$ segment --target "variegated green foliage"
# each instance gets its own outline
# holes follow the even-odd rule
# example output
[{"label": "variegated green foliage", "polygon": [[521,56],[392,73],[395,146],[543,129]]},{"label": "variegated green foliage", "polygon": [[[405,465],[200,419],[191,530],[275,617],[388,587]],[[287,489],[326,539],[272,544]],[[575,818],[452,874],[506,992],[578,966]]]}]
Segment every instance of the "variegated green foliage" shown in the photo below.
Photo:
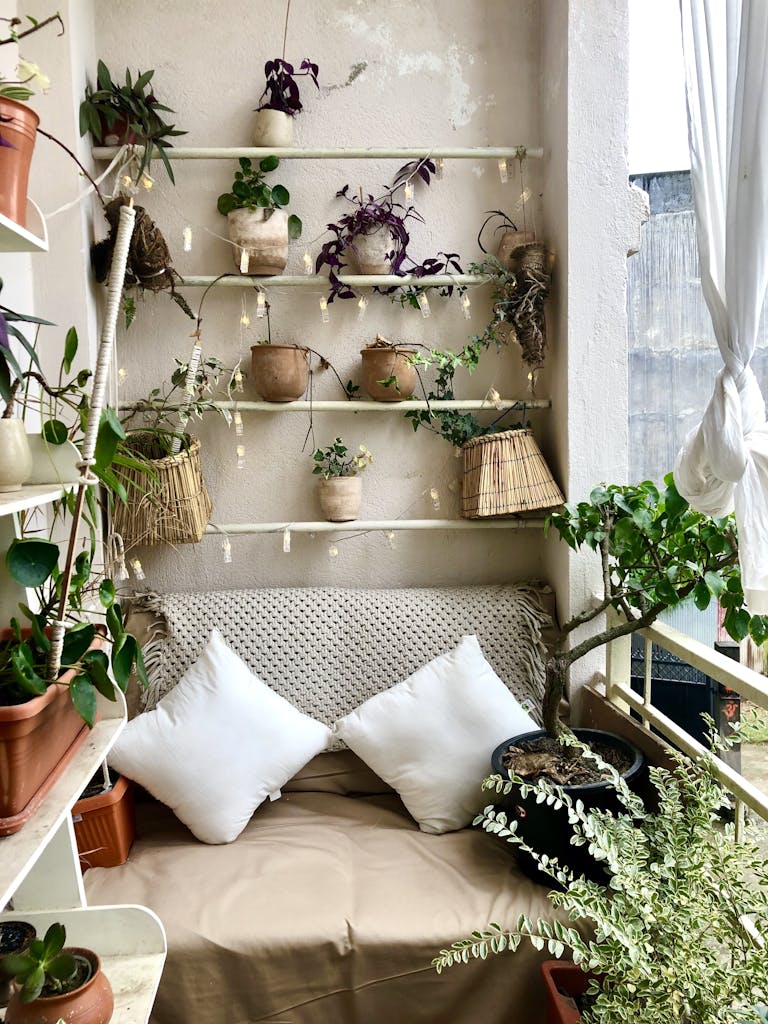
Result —
[{"label": "variegated green foliage", "polygon": [[[679,754],[674,771],[651,767],[651,779],[658,795],[658,810],[649,813],[616,771],[604,764],[625,809],[620,815],[587,809],[560,787],[544,780],[531,785],[518,777],[485,779],[484,788],[503,795],[519,787],[521,794],[565,810],[574,832],[573,845],[586,846],[593,858],[604,865],[610,880],[606,886],[575,875],[569,867],[530,848],[504,812],[488,805],[474,823],[532,855],[543,872],[561,887],[547,896],[559,914],[550,921],[521,916],[510,926],[494,923],[441,951],[433,962],[439,972],[452,965],[515,949],[525,940],[554,957],[566,955],[601,979],[589,984],[595,1001],[584,1016],[585,1024],[718,1024],[729,1021],[764,1021],[763,1005],[768,1001],[768,949],[762,935],[768,935],[768,864],[753,843],[736,844],[733,825],[727,822],[727,799],[713,774],[711,757],[694,762]],[[600,759],[584,748],[584,756]],[[564,742],[581,745],[566,736]]]}]

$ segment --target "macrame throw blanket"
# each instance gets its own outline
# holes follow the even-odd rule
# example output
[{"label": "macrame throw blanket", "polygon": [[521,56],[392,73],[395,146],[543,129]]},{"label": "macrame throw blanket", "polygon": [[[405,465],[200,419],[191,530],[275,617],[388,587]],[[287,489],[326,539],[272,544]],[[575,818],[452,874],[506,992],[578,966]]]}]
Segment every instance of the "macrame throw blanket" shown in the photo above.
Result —
[{"label": "macrame throw blanket", "polygon": [[477,634],[483,653],[501,679],[538,722],[544,688],[546,652],[540,632],[551,620],[538,601],[541,590],[529,585],[371,590],[331,588],[272,588],[238,591],[140,595],[133,606],[160,615],[165,621],[161,636],[144,647],[151,686],[144,693],[145,710],[152,709],[196,660],[215,626],[229,644],[265,683],[304,712],[329,725],[367,699],[401,681],[436,656],[453,649],[464,635]]}]

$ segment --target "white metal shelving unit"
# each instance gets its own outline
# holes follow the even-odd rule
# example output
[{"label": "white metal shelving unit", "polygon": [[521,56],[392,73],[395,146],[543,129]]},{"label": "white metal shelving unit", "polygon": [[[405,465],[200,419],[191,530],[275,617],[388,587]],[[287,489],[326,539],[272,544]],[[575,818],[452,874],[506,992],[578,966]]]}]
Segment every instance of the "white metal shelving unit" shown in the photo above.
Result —
[{"label": "white metal shelving unit", "polygon": [[[509,160],[520,158],[543,158],[544,148],[521,145],[514,147],[446,147],[442,146],[424,147],[340,147],[332,148],[292,147],[174,147],[166,150],[166,156],[173,161],[194,160],[227,160],[240,158],[261,159],[271,155],[283,159],[396,159],[409,160],[429,158],[434,159],[486,159]],[[92,152],[94,160],[111,161],[120,151],[120,146],[108,147],[93,147]],[[143,153],[143,147],[137,146],[135,150]]]},{"label": "white metal shelving unit", "polygon": [[[274,413],[289,412],[313,412],[372,413],[377,414],[398,413],[402,414],[408,411],[485,411],[489,413],[516,410],[551,409],[551,399],[517,399],[511,398],[492,402],[486,399],[427,400],[405,400],[397,402],[378,402],[371,400],[300,400],[282,403],[247,400],[242,401],[224,400],[211,403],[212,409],[229,411]],[[152,406],[147,403],[139,402],[119,405],[120,411],[129,412],[151,411]],[[165,406],[170,411],[180,411],[184,405],[175,403]]]},{"label": "white metal shelving unit", "polygon": [[531,518],[465,519],[405,519],[383,520],[355,520],[347,522],[307,521],[262,522],[258,523],[209,524],[205,532],[210,535],[229,536],[244,535],[289,533],[330,533],[349,532],[356,533],[402,531],[461,531],[543,529],[545,520],[539,517]]},{"label": "white metal shelving unit", "polygon": [[[65,924],[69,944],[86,946],[99,954],[115,995],[114,1024],[138,1024],[148,1021],[167,951],[163,925],[150,909],[136,906],[87,907],[71,813],[72,807],[107,755],[127,720],[124,696],[118,692],[115,703],[98,696],[98,721],[28,821],[14,834],[0,838],[0,909],[13,906],[0,915],[0,920],[24,918],[34,925],[41,936],[49,924],[56,920]],[[0,552],[4,552],[20,530],[19,514],[60,499],[77,483],[56,481],[25,486],[17,491],[0,494]],[[0,224],[0,251],[15,252],[47,249],[47,235],[45,245],[29,245],[34,236],[3,218]],[[26,592],[6,573],[3,558],[0,568],[0,613],[5,619],[20,601],[26,600]]]}]

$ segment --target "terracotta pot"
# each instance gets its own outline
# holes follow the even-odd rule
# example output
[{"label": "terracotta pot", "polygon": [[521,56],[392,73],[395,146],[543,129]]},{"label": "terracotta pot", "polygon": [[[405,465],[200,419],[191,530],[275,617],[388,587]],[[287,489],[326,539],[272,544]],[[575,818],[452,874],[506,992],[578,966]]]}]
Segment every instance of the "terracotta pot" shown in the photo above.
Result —
[{"label": "terracotta pot", "polygon": [[[0,419],[0,492],[10,492],[20,490],[23,483],[31,477],[33,464],[31,452],[23,420],[15,418]],[[4,147],[0,147],[1,154]]]},{"label": "terracotta pot", "polygon": [[[227,216],[228,220],[229,239],[234,243],[233,256],[236,267],[244,273],[263,276],[280,274],[285,268],[287,262],[289,238],[288,229],[288,214],[282,209],[243,209],[232,210]],[[248,252],[248,267],[246,271],[241,270],[241,261],[243,250]]]},{"label": "terracotta pot", "polygon": [[276,345],[272,344],[251,346],[252,376],[256,389],[264,401],[282,403],[298,400],[304,395],[308,384],[309,352],[305,347],[290,345]]},{"label": "terracotta pot", "polygon": [[333,477],[327,480],[322,478],[318,481],[320,505],[322,513],[325,519],[332,522],[345,522],[352,521],[358,518],[360,509],[362,489],[362,479],[358,476],[352,477]]},{"label": "terracotta pot", "polygon": [[578,1024],[582,1019],[575,1000],[585,993],[592,976],[582,970],[580,966],[571,962],[563,962],[556,959],[541,963],[541,970],[546,989],[546,1024]]},{"label": "terracotta pot", "polygon": [[[369,396],[376,401],[387,402],[398,402],[408,398],[412,395],[417,383],[416,369],[409,360],[416,354],[415,350],[404,348],[369,347],[361,350],[362,364],[362,383]],[[394,376],[397,380],[387,387],[378,382],[389,379]]]},{"label": "terracotta pot", "polygon": [[294,118],[282,111],[270,109],[262,109],[255,112],[252,141],[253,147],[291,147],[294,143]]},{"label": "terracotta pot", "polygon": [[510,256],[514,249],[521,245],[529,244],[535,241],[535,232],[516,231],[508,229],[502,232],[497,249],[496,255],[500,262],[506,266],[509,266]]},{"label": "terracotta pot", "polygon": [[72,992],[57,996],[41,997],[28,1004],[23,1004],[16,990],[10,998],[5,1018],[6,1024],[56,1024],[60,1019],[69,1024],[109,1024],[114,1008],[114,999],[110,983],[102,971],[99,958],[93,951],[78,947],[66,947],[66,952],[83,957],[89,961],[93,972],[89,980]]},{"label": "terracotta pot", "polygon": [[[60,683],[49,686],[45,693],[22,704],[0,707],[0,836],[9,835],[18,831],[33,814],[40,802],[88,736],[89,730],[72,703],[67,685],[75,675],[74,669],[62,674]],[[0,640],[8,640],[11,634],[8,629],[0,631]],[[92,646],[101,646],[103,641],[99,636]]]},{"label": "terracotta pot", "polygon": [[385,225],[381,225],[372,232],[355,236],[350,248],[350,253],[359,273],[367,275],[387,275],[391,269],[391,260],[388,255],[392,253],[394,242],[390,231]]},{"label": "terracotta pot", "polygon": [[123,776],[118,776],[112,788],[78,800],[71,811],[82,871],[90,867],[112,867],[125,863],[135,837],[135,813],[132,784]]},{"label": "terracotta pot", "polygon": [[9,954],[16,954],[25,952],[36,937],[36,930],[30,923],[22,921],[3,921],[0,925],[0,1008],[6,1007],[12,991],[12,979],[4,974],[1,966],[2,962],[1,958]]},{"label": "terracotta pot", "polygon": [[27,192],[29,173],[39,119],[36,113],[26,104],[0,96],[0,135],[10,146],[0,146],[0,212],[21,227],[26,227]]}]

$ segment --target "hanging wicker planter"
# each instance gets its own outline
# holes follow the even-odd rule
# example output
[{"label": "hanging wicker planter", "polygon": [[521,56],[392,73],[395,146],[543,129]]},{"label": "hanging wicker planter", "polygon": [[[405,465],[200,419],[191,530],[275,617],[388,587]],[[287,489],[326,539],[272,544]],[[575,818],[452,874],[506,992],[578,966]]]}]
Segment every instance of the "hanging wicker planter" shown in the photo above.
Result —
[{"label": "hanging wicker planter", "polygon": [[115,503],[113,515],[113,531],[121,535],[126,546],[189,543],[200,542],[209,520],[212,505],[202,474],[199,438],[184,434],[184,446],[178,454],[169,454],[153,433],[138,433],[131,436],[126,443],[135,454],[151,461],[151,470],[125,469],[123,474],[128,496],[127,504]]},{"label": "hanging wicker planter", "polygon": [[462,517],[470,519],[500,516],[554,507],[563,503],[564,498],[553,478],[530,429],[510,429],[503,432],[472,438],[463,445],[464,471],[462,493]]}]

